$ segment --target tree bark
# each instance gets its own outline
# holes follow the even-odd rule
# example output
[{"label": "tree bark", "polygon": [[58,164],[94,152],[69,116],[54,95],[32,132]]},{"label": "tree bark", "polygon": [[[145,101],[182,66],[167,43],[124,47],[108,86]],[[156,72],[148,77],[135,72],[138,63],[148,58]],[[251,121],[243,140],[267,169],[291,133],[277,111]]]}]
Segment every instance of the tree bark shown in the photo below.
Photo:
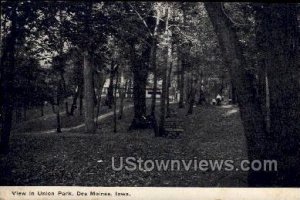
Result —
[{"label": "tree bark", "polygon": [[2,100],[2,127],[0,147],[0,153],[9,153],[9,141],[12,124],[13,106],[14,99],[13,90],[13,85],[15,69],[15,48],[18,35],[17,30],[17,3],[15,3],[12,8],[11,28],[10,33],[7,37],[7,43],[4,50],[3,49],[3,54],[1,58],[1,90]]},{"label": "tree bark", "polygon": [[[134,110],[134,117],[138,125],[138,121],[144,116],[146,116],[146,89],[147,73],[145,68],[136,65],[134,72],[133,92]],[[139,65],[143,65],[141,62]]]},{"label": "tree bark", "polygon": [[[180,96],[180,92],[181,79],[180,81],[181,75],[180,71],[181,69],[181,64],[180,51],[178,45],[177,47],[177,65],[176,72],[177,74],[176,79],[177,77],[176,81],[177,79],[176,88],[176,101],[178,101],[179,103],[178,94],[179,93]],[[179,99],[180,97],[179,95]]]},{"label": "tree bark", "polygon": [[205,101],[205,96],[202,85],[203,83],[203,70],[201,70],[200,75],[200,83],[199,98],[197,104],[200,105],[202,105]]},{"label": "tree bark", "polygon": [[[235,31],[232,23],[223,12],[221,3],[205,3],[205,6],[216,33],[226,66],[228,66],[233,84],[236,88],[241,117],[247,142],[249,160],[253,160],[258,159],[262,160],[264,159],[269,159],[265,152],[266,141],[265,136],[266,134],[263,125],[264,119],[259,104],[255,95],[255,88],[253,83],[254,79],[253,75],[245,69],[246,62]],[[268,172],[260,172],[250,171],[248,178],[248,182],[250,186],[266,185],[267,182],[265,174]]]},{"label": "tree bark", "polygon": [[71,116],[75,115],[74,114],[74,112],[77,107],[77,100],[79,95],[82,91],[82,87],[83,86],[79,85],[76,92],[75,93],[73,97],[71,108],[70,113]]},{"label": "tree bark", "polygon": [[165,29],[166,45],[167,43],[166,50],[166,64],[163,64],[162,69],[162,90],[160,106],[160,111],[159,130],[159,135],[157,136],[161,136],[165,135],[164,127],[166,114],[166,101],[168,97],[167,98],[168,83],[167,76],[168,70],[170,67],[172,51],[172,48],[170,42],[171,41],[170,38],[169,33],[170,35],[169,26],[168,28],[169,23],[170,11],[168,6],[166,9],[166,22]]},{"label": "tree bark", "polygon": [[270,183],[277,186],[300,186],[300,171],[299,173],[300,159],[300,98],[299,93],[300,89],[299,76],[300,72],[298,60],[299,56],[298,48],[299,42],[299,36],[297,20],[297,8],[296,4],[267,4],[260,10],[262,17],[262,22],[265,27],[267,48],[265,57],[266,57],[267,84],[269,82],[270,100],[270,134],[268,135],[269,147],[269,154],[278,161],[279,170],[275,176],[270,176]]},{"label": "tree bark", "polygon": [[195,96],[196,92],[195,87],[193,83],[193,78],[189,81],[191,81],[190,92],[189,90],[189,95],[188,95],[189,97],[187,98],[189,103],[189,108],[187,114],[188,115],[193,113],[193,108],[195,101]]},{"label": "tree bark", "polygon": [[167,77],[167,84],[166,93],[167,99],[166,112],[166,116],[169,117],[170,115],[170,101],[169,97],[170,95],[171,79],[173,63],[172,62],[173,45],[172,42],[170,46],[168,49],[168,58],[169,60],[167,64],[167,68],[168,72]]},{"label": "tree bark", "polygon": [[101,101],[102,97],[100,96],[102,96],[102,92],[106,79],[104,75],[102,75],[104,74],[100,75],[100,85],[98,93],[97,102],[97,107],[95,119],[95,124],[97,128],[98,126],[98,120],[97,120],[100,113]]},{"label": "tree bark", "polygon": [[270,132],[269,123],[269,106],[267,106],[267,104],[269,105],[269,96],[267,92],[269,88],[268,87],[268,81],[266,68],[267,60],[266,58],[268,46],[267,42],[267,33],[268,31],[266,29],[267,27],[265,23],[262,19],[263,19],[263,12],[257,10],[255,18],[256,18],[256,22],[255,26],[256,30],[256,48],[260,50],[258,51],[257,52],[258,74],[258,99],[260,103],[261,109],[263,113],[265,121],[264,124],[265,131],[269,133]]},{"label": "tree bark", "polygon": [[81,117],[83,114],[83,88],[80,92],[79,99],[79,113]]},{"label": "tree bark", "polygon": [[161,16],[159,9],[156,9],[156,16],[155,25],[153,26],[153,30],[151,48],[150,61],[154,77],[153,84],[152,98],[151,107],[151,115],[154,121],[155,117],[156,102],[157,88],[157,65],[156,61],[157,57],[157,42],[158,44],[157,38],[159,30],[160,18],[160,14]]},{"label": "tree bark", "polygon": [[107,94],[106,100],[106,104],[109,108],[110,109],[111,109],[114,103],[114,95],[113,90],[114,92],[114,87],[113,80],[115,76],[115,67],[114,62],[113,60],[111,64],[110,75],[110,81]]},{"label": "tree bark", "polygon": [[[119,94],[120,96],[120,104],[119,115],[118,119],[122,119],[123,118],[124,104],[125,95],[126,95],[128,81],[126,80],[124,87],[124,90],[120,88]],[[124,91],[121,91],[122,90]]]},{"label": "tree bark", "polygon": [[57,133],[61,133],[61,125],[60,110],[60,99],[61,98],[57,97],[57,107],[56,114],[57,128]]},{"label": "tree bark", "polygon": [[88,133],[93,133],[95,132],[94,113],[95,104],[94,101],[94,97],[93,78],[93,69],[90,60],[89,54],[86,50],[84,53],[84,94],[85,100],[84,104],[85,118],[85,131]]},{"label": "tree bark", "polygon": [[166,116],[166,102],[167,78],[167,68],[164,64],[163,66],[162,73],[162,89],[160,105],[160,113],[159,130],[159,136],[163,136],[164,134],[165,114]]},{"label": "tree bark", "polygon": [[114,91],[114,103],[113,101],[114,105],[113,112],[114,113],[113,118],[114,116],[113,120],[114,118],[114,133],[118,132],[117,131],[117,95],[119,76],[118,78],[119,72],[118,74],[118,69],[116,69],[116,77]]},{"label": "tree bark", "polygon": [[66,101],[68,101],[66,97],[65,102],[65,107],[66,115],[69,116],[70,115],[68,102]]},{"label": "tree bark", "polygon": [[231,81],[231,94],[232,104],[236,104],[237,103],[237,99],[236,88],[234,84],[233,85],[233,81]]},{"label": "tree bark", "polygon": [[154,38],[152,42],[151,51],[151,57],[150,57],[152,65],[153,75],[154,76],[153,81],[153,86],[151,106],[151,115],[153,116],[155,114],[156,102],[157,86],[157,73],[156,58],[157,42],[155,38]]},{"label": "tree bark", "polygon": [[180,58],[181,64],[180,79],[180,91],[179,104],[179,108],[184,108],[184,91],[185,83],[184,85],[185,81],[185,58],[182,57],[182,53],[180,51]]},{"label": "tree bark", "polygon": [[134,117],[129,129],[133,129],[146,128],[145,126],[146,106],[146,85],[148,74],[148,64],[151,50],[147,45],[143,51],[141,56],[137,55],[133,42],[130,49],[131,53],[131,57],[133,76],[133,91],[134,113]]},{"label": "tree bark", "polygon": [[58,83],[57,87],[56,102],[57,107],[56,114],[57,129],[57,133],[61,133],[61,124],[60,109],[60,105],[61,99],[63,88],[64,87],[62,82],[64,81],[62,80],[61,79]]}]

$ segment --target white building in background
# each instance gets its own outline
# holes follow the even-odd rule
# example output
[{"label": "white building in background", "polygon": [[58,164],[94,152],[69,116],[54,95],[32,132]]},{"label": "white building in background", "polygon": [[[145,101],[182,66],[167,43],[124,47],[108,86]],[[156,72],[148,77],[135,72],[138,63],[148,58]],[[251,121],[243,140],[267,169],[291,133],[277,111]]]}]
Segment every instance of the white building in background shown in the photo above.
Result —
[{"label": "white building in background", "polygon": [[[152,74],[150,74],[147,81],[146,90],[146,98],[150,98],[152,97],[153,89],[153,85],[154,83]],[[105,97],[107,94],[110,83],[110,78],[108,77],[105,82],[103,88],[102,93],[102,97]],[[160,98],[161,97],[162,89],[162,80],[158,80],[157,83],[157,89],[156,98]],[[129,85],[126,87],[129,87],[127,92],[126,97],[132,97],[133,93],[133,80],[132,80],[127,83]],[[175,97],[173,90],[175,91],[174,86],[173,88],[173,83],[171,83],[171,87],[169,89],[170,99],[174,99]],[[121,75],[119,86],[119,88],[124,88],[126,80],[125,79],[123,75]],[[117,89],[117,97],[119,96],[119,92]]]}]

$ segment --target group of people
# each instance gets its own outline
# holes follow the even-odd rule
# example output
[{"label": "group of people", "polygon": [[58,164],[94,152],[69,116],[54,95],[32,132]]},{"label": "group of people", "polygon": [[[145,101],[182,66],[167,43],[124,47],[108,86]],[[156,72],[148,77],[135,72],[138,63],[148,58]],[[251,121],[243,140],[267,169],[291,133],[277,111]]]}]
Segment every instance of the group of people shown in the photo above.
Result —
[{"label": "group of people", "polygon": [[219,94],[217,94],[216,98],[212,99],[212,105],[221,105],[221,101],[223,101],[223,97]]}]

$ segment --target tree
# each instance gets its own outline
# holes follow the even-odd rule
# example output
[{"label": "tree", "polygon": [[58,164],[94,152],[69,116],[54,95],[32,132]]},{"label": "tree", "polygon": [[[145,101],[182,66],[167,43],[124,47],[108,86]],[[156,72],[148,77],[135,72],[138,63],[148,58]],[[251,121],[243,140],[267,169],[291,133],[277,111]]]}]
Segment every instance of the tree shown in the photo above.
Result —
[{"label": "tree", "polygon": [[[298,185],[299,175],[296,169],[299,164],[299,135],[295,133],[299,130],[299,99],[298,94],[294,91],[299,91],[299,83],[296,77],[291,74],[296,72],[296,59],[297,51],[294,44],[298,44],[296,16],[296,10],[294,6],[288,4],[280,5],[273,4],[269,6],[262,8],[262,12],[256,20],[262,20],[264,29],[269,36],[267,40],[269,46],[271,46],[265,56],[270,64],[267,68],[268,76],[272,81],[270,81],[271,117],[271,131],[269,135],[265,130],[264,125],[264,116],[261,109],[260,102],[256,95],[256,90],[254,82],[254,76],[246,67],[242,67],[247,65],[237,34],[233,21],[224,13],[224,9],[220,3],[205,3],[208,14],[215,29],[223,55],[224,61],[228,65],[233,84],[236,88],[238,98],[238,102],[246,136],[248,149],[248,156],[250,160],[259,159],[277,159],[280,166],[278,173],[270,172],[255,172],[251,171],[248,178],[250,186],[279,186]],[[271,73],[274,67],[278,73]],[[264,23],[268,21],[272,23]],[[269,26],[266,30],[265,26]]]},{"label": "tree", "polygon": [[269,177],[271,184],[279,186],[292,186],[299,185],[300,174],[298,170],[300,163],[299,157],[300,153],[299,147],[300,141],[300,137],[299,133],[300,129],[300,99],[298,94],[300,90],[299,77],[299,67],[297,64],[297,59],[299,56],[299,52],[297,48],[299,44],[299,36],[297,20],[297,9],[296,4],[272,4],[268,5],[265,4],[257,6],[257,13],[256,20],[262,24],[257,31],[257,36],[264,39],[263,43],[269,48],[260,47],[261,54],[265,56],[265,66],[269,84],[270,96],[270,133],[267,135],[268,155],[272,158],[277,160],[280,167],[277,174]]},{"label": "tree", "polygon": [[29,24],[35,16],[35,8],[31,2],[1,2],[1,9],[6,16],[5,16],[12,24],[6,29],[10,31],[6,34],[2,41],[3,42],[1,60],[1,96],[6,98],[1,99],[1,107],[2,123],[1,136],[0,151],[6,154],[9,150],[9,141],[12,123],[12,117],[14,97],[13,86],[15,70],[15,62],[16,44],[24,42],[24,38],[27,31],[25,25]]},{"label": "tree", "polygon": [[[246,62],[235,30],[232,23],[223,12],[222,3],[205,3],[206,9],[216,33],[220,46],[223,55],[224,61],[229,68],[230,73],[233,85],[235,85],[238,98],[238,104],[240,108],[241,117],[243,122],[245,134],[247,139],[248,153],[249,160],[260,159],[264,159],[263,151],[265,151],[264,147],[266,143],[265,140],[265,134],[263,126],[263,119],[261,111],[256,98],[255,97],[255,89],[253,85],[253,75],[248,72],[243,66],[246,66]],[[249,182],[251,185],[253,180],[262,183],[265,178],[261,176],[257,177],[258,173],[249,174]]]},{"label": "tree", "polygon": [[146,85],[148,74],[148,62],[149,58],[150,48],[148,47],[142,50],[142,54],[140,55],[137,54],[135,47],[138,44],[132,43],[134,44],[130,47],[131,49],[131,57],[133,76],[133,90],[134,112],[134,117],[131,126],[131,128],[143,128],[144,126],[144,118],[146,115]]},{"label": "tree", "polygon": [[93,133],[95,131],[94,112],[95,105],[94,104],[94,98],[93,79],[93,69],[90,60],[89,54],[86,50],[84,53],[84,89],[85,103],[84,108],[85,106],[84,112],[85,110],[85,131],[89,133]]},{"label": "tree", "polygon": [[157,51],[158,39],[160,31],[159,28],[161,15],[160,6],[161,8],[161,3],[157,3],[157,5],[154,5],[155,15],[156,13],[155,19],[156,17],[155,25],[153,29],[152,36],[151,52],[150,61],[152,69],[153,75],[153,86],[151,108],[151,115],[153,116],[154,120],[156,120],[155,117],[156,99],[157,93],[157,80],[158,76],[157,71],[157,58],[156,60],[157,55]]}]

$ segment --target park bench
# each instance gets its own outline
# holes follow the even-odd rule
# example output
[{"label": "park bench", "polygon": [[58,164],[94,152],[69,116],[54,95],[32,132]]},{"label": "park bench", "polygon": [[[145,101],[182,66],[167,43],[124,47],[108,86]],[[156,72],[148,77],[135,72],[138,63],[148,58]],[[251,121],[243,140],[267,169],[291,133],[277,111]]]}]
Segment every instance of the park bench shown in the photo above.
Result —
[{"label": "park bench", "polygon": [[180,133],[184,132],[183,123],[183,121],[178,119],[170,118],[166,118],[165,121],[164,125],[164,129],[165,137],[171,138],[174,139],[179,137],[180,135]]}]

